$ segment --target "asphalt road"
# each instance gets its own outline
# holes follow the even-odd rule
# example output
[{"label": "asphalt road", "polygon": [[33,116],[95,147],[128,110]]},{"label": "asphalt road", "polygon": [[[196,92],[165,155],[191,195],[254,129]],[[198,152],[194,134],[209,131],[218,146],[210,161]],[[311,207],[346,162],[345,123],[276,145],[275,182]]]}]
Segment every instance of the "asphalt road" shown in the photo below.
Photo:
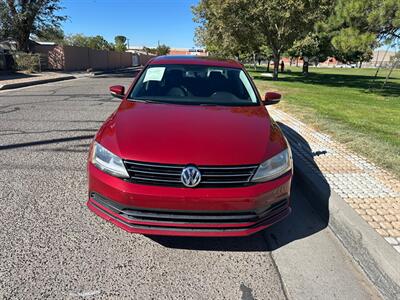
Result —
[{"label": "asphalt road", "polygon": [[256,235],[245,238],[214,239],[151,237],[129,234],[96,216],[87,209],[86,158],[89,144],[96,131],[109,114],[118,106],[119,100],[109,97],[108,86],[115,84],[130,84],[132,74],[113,74],[37,86],[16,90],[0,92],[0,299],[25,299],[44,298],[61,299],[98,298],[155,299],[359,299],[379,298],[378,294],[326,225],[310,207],[300,185],[295,183],[293,190],[293,213],[288,219]]}]

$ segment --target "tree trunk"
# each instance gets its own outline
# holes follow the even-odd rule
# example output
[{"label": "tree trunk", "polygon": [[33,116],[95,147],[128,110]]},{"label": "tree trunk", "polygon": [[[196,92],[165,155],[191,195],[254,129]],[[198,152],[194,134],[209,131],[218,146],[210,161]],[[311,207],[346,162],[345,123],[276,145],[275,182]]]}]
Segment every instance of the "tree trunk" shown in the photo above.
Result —
[{"label": "tree trunk", "polygon": [[274,80],[278,80],[279,65],[280,55],[279,53],[274,53],[273,62],[274,62],[273,79]]},{"label": "tree trunk", "polygon": [[272,60],[268,59],[267,62],[268,60],[267,67],[267,72],[270,72],[270,61]]},{"label": "tree trunk", "polygon": [[29,50],[29,32],[25,33],[24,31],[24,33],[20,33],[20,34],[17,39],[17,47],[19,51],[28,52]]},{"label": "tree trunk", "polygon": [[300,66],[299,65],[299,58],[297,56],[296,61],[296,67]]},{"label": "tree trunk", "polygon": [[254,69],[257,70],[256,55],[255,51],[254,53],[253,51],[253,61]]},{"label": "tree trunk", "polygon": [[309,71],[309,62],[308,57],[303,57],[303,72],[302,70],[303,75],[307,76]]},{"label": "tree trunk", "polygon": [[360,61],[359,64],[359,68],[363,67],[362,66],[362,61]]}]

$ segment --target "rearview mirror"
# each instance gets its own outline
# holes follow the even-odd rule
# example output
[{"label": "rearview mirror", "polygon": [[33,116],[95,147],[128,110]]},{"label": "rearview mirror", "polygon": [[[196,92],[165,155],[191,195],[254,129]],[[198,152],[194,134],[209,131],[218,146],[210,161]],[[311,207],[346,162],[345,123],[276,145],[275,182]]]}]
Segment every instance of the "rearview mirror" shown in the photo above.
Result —
[{"label": "rearview mirror", "polygon": [[125,90],[124,86],[118,85],[114,85],[116,86],[111,86],[109,89],[111,93],[112,96],[122,99],[123,98],[125,94]]},{"label": "rearview mirror", "polygon": [[281,95],[281,94],[274,92],[267,92],[264,97],[263,103],[265,104],[263,105],[271,105],[279,103],[282,96]]}]

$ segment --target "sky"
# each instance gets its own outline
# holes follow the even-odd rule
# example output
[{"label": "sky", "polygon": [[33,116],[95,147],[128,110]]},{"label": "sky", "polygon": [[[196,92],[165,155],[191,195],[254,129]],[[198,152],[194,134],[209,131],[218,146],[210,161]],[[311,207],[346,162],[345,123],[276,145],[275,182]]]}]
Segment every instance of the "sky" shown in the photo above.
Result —
[{"label": "sky", "polygon": [[199,2],[194,0],[62,0],[60,5],[65,8],[59,13],[70,17],[63,25],[65,34],[72,34],[81,33],[88,36],[97,35],[101,35],[110,42],[114,42],[115,35],[125,35],[129,40],[129,46],[157,46],[158,41],[174,48],[189,48],[194,47],[194,30],[196,25],[192,20],[191,6]]}]

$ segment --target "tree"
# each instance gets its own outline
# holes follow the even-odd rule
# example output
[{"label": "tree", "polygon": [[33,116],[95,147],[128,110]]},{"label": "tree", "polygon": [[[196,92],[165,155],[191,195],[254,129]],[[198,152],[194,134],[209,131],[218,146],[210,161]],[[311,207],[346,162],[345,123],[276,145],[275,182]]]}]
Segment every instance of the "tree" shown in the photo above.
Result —
[{"label": "tree", "polygon": [[306,75],[308,74],[308,66],[310,62],[317,64],[320,62],[325,61],[329,56],[334,54],[330,42],[329,38],[325,36],[316,34],[317,33],[312,32],[300,40],[296,40],[293,45],[288,51],[290,57],[303,57],[303,74]]},{"label": "tree", "polygon": [[304,75],[308,75],[308,68],[311,57],[313,57],[317,55],[319,51],[319,44],[317,39],[315,35],[313,34],[309,34],[300,40],[296,40],[293,45],[291,49],[292,52],[296,53],[296,56],[304,58],[303,59],[303,73]]},{"label": "tree", "polygon": [[337,3],[330,18],[322,25],[324,31],[329,33],[332,37],[332,44],[335,49],[335,56],[342,61],[349,63],[360,62],[367,61],[371,59],[373,51],[381,42],[389,42],[400,38],[400,1],[396,0],[336,0]]},{"label": "tree", "polygon": [[333,29],[338,30],[339,34],[348,28],[352,28],[353,30],[357,30],[362,34],[373,34],[379,40],[393,39],[400,38],[400,1],[396,0],[336,0],[337,3],[335,7],[334,12],[328,21],[328,25]]},{"label": "tree", "polygon": [[65,39],[65,44],[68,45],[82,47],[87,47],[92,49],[101,50],[113,50],[114,48],[112,44],[111,44],[101,36],[100,35],[94,36],[86,36],[82,34],[77,34],[69,36]]},{"label": "tree", "polygon": [[119,35],[117,37],[116,35],[114,39],[115,43],[115,50],[119,52],[125,52],[127,49],[126,42],[127,38],[125,36]]},{"label": "tree", "polygon": [[157,52],[156,48],[152,48],[144,46],[143,49],[144,52],[145,50],[146,54],[157,54]]},{"label": "tree", "polygon": [[92,49],[101,50],[114,50],[114,48],[103,36],[97,35],[96,36],[88,37],[88,47]]},{"label": "tree", "polygon": [[298,66],[298,59],[300,56],[300,54],[297,47],[295,46],[295,42],[294,44],[291,48],[286,51],[286,54],[289,58],[290,62],[290,66],[292,66],[293,60],[296,59],[296,66]]},{"label": "tree", "polygon": [[271,60],[273,57],[273,53],[271,49],[267,46],[264,45],[260,47],[260,53],[261,57],[263,57],[266,61],[267,59],[267,72],[271,71],[270,70],[270,64]]},{"label": "tree", "polygon": [[159,56],[162,55],[166,55],[170,53],[170,47],[164,44],[161,44],[156,47],[157,48],[143,47],[143,51],[144,51],[148,54],[154,54]]},{"label": "tree", "polygon": [[66,45],[82,47],[88,47],[88,37],[87,37],[82,34],[73,34],[75,35],[70,35],[66,37],[65,42]]},{"label": "tree", "polygon": [[170,47],[164,44],[160,44],[162,45],[158,45],[156,49],[156,54],[160,56],[161,55],[165,55],[169,54],[170,50]]},{"label": "tree", "polygon": [[10,16],[9,18],[7,3],[6,5],[5,1],[0,1],[0,39],[6,39],[10,37],[11,35],[11,27],[12,29],[11,21]]},{"label": "tree", "polygon": [[29,1],[15,0],[0,0],[0,10],[2,33],[7,37],[11,37],[15,39],[19,50],[27,52],[29,49],[29,38],[32,33],[35,33],[48,27],[59,27],[62,21],[66,20],[65,16],[57,15],[57,12],[63,8],[59,4],[61,0],[33,0]]},{"label": "tree", "polygon": [[52,42],[59,43],[57,44],[63,43],[65,37],[64,32],[61,28],[55,27],[46,27],[37,31],[36,35],[38,39],[38,40],[43,41]]},{"label": "tree", "polygon": [[235,57],[239,60],[243,57],[247,57],[251,55],[255,52],[260,53],[260,46],[264,44],[258,39],[258,35],[254,26],[242,26],[242,24],[252,24],[251,16],[248,11],[248,7],[251,1],[243,1],[239,0],[238,2],[230,1],[202,0],[197,6],[193,6],[192,9],[194,16],[193,20],[199,24],[195,31],[195,42],[197,46],[205,46],[208,52],[218,57]]},{"label": "tree", "polygon": [[268,46],[272,51],[274,66],[274,80],[278,78],[279,61],[282,53],[291,48],[295,40],[299,40],[313,30],[314,23],[327,17],[333,2],[329,0],[212,0],[201,0],[198,5],[193,7],[194,19],[199,25],[200,29],[196,31],[197,41],[202,43],[209,51],[215,49],[226,54],[240,53],[240,51],[251,52],[258,51],[262,45]]},{"label": "tree", "polygon": [[335,49],[335,56],[341,61],[347,63],[358,63],[359,61],[361,67],[362,62],[366,61],[370,61],[373,55],[373,50],[377,45],[376,37],[372,34],[368,33],[361,33],[358,29],[350,27],[351,28],[344,28],[337,36],[333,37],[332,42]]}]

